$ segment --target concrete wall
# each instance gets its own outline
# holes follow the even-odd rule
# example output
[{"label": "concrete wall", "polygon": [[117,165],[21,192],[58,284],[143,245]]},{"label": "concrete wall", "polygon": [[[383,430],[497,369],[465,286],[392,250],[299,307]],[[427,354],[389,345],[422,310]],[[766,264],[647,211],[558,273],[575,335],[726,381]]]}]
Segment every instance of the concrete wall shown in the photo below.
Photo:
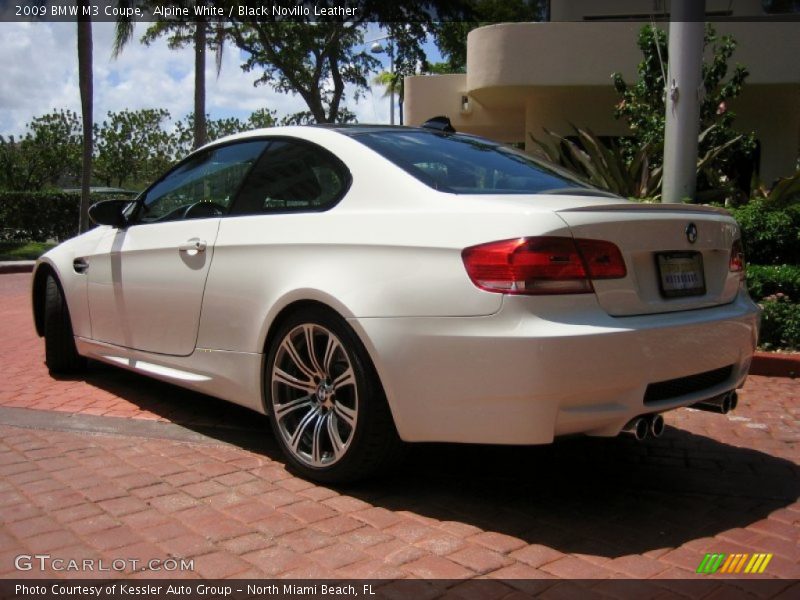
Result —
[{"label": "concrete wall", "polygon": [[582,87],[557,87],[541,88],[528,94],[525,112],[526,150],[530,150],[533,146],[531,135],[541,141],[551,141],[544,131],[544,127],[560,135],[571,135],[574,130],[572,125],[590,129],[597,135],[622,136],[629,133],[626,124],[613,118],[613,107],[619,98],[611,86],[599,87]]},{"label": "concrete wall", "polygon": [[[468,34],[467,57],[467,90],[480,99],[484,91],[499,87],[544,86],[608,85],[611,72],[619,71],[628,79],[634,78],[641,55],[635,43],[642,23],[609,22],[605,23],[544,22],[497,24],[476,29]],[[732,62],[745,64],[750,71],[749,84],[799,83],[800,76],[800,26],[796,23],[768,23],[719,23],[715,25],[719,34],[732,34],[739,43]],[[491,102],[490,95],[483,101]]]},{"label": "concrete wall", "polygon": [[757,139],[761,142],[761,153],[760,176],[767,184],[771,184],[775,178],[792,174],[798,167],[798,156],[800,156],[800,85],[783,85],[749,86],[745,85],[742,95],[729,107],[736,113],[735,127],[741,131],[754,131]]},{"label": "concrete wall", "polygon": [[416,126],[435,116],[442,115],[449,117],[454,127],[458,130],[508,143],[524,142],[525,130],[525,107],[522,101],[507,109],[487,108],[474,98],[469,98],[469,112],[463,112],[461,104],[462,97],[466,95],[466,75],[462,74],[417,76],[405,78],[404,120],[407,125]]}]

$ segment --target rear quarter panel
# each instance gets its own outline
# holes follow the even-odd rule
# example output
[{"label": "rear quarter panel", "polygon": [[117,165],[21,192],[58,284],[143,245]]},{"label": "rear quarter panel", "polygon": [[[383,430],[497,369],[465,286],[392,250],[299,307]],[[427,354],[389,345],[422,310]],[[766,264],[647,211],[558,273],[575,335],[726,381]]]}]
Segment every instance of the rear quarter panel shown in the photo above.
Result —
[{"label": "rear quarter panel", "polygon": [[204,297],[198,347],[262,353],[270,322],[286,305],[299,300],[315,300],[330,306],[345,318],[459,316],[489,315],[499,311],[503,296],[478,290],[468,278],[460,255],[465,246],[526,235],[570,235],[566,224],[548,207],[537,207],[535,202],[439,193],[414,179],[400,169],[352,139],[339,135],[325,146],[335,152],[351,170],[353,185],[339,204],[326,212],[227,217],[221,223]]}]

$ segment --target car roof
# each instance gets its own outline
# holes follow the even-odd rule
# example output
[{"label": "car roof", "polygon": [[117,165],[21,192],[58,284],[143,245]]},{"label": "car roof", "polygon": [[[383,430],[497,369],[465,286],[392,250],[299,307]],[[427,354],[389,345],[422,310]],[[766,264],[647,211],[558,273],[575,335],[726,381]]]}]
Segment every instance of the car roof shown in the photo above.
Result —
[{"label": "car roof", "polygon": [[233,134],[215,140],[190,153],[187,157],[208,149],[233,142],[266,137],[281,137],[286,136],[313,141],[319,141],[311,132],[329,132],[353,139],[362,134],[411,132],[441,136],[451,136],[476,139],[491,145],[503,145],[491,140],[470,134],[457,132],[443,132],[433,128],[377,124],[335,124],[326,123],[318,124],[278,126],[266,128],[259,128]]},{"label": "car roof", "polygon": [[418,131],[431,131],[420,127],[415,127],[396,125],[370,124],[339,124],[323,123],[308,125],[311,127],[332,130],[348,135],[355,135],[361,133],[368,133],[400,131],[407,131],[411,130]]}]

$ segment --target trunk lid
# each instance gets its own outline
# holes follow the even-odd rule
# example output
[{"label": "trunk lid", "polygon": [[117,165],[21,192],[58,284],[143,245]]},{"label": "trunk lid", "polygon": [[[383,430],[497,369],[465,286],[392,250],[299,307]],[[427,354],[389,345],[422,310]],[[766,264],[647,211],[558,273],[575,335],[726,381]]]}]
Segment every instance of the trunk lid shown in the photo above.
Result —
[{"label": "trunk lid", "polygon": [[668,312],[704,308],[732,302],[739,291],[740,274],[728,271],[733,240],[739,237],[739,229],[732,217],[722,209],[690,205],[644,204],[621,202],[604,204],[593,202],[587,205],[556,210],[557,214],[569,225],[574,237],[604,240],[615,243],[621,250],[627,269],[626,278],[592,281],[600,305],[612,316],[625,316]]}]

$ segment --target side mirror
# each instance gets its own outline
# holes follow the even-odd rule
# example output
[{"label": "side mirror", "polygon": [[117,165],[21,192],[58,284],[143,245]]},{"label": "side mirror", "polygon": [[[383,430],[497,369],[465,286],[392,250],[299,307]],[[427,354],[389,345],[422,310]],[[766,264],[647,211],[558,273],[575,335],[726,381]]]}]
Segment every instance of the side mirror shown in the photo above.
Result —
[{"label": "side mirror", "polygon": [[124,214],[125,208],[131,204],[132,200],[106,200],[93,204],[89,209],[89,217],[95,223],[101,225],[109,225],[116,228],[124,228],[127,224],[127,220]]}]

